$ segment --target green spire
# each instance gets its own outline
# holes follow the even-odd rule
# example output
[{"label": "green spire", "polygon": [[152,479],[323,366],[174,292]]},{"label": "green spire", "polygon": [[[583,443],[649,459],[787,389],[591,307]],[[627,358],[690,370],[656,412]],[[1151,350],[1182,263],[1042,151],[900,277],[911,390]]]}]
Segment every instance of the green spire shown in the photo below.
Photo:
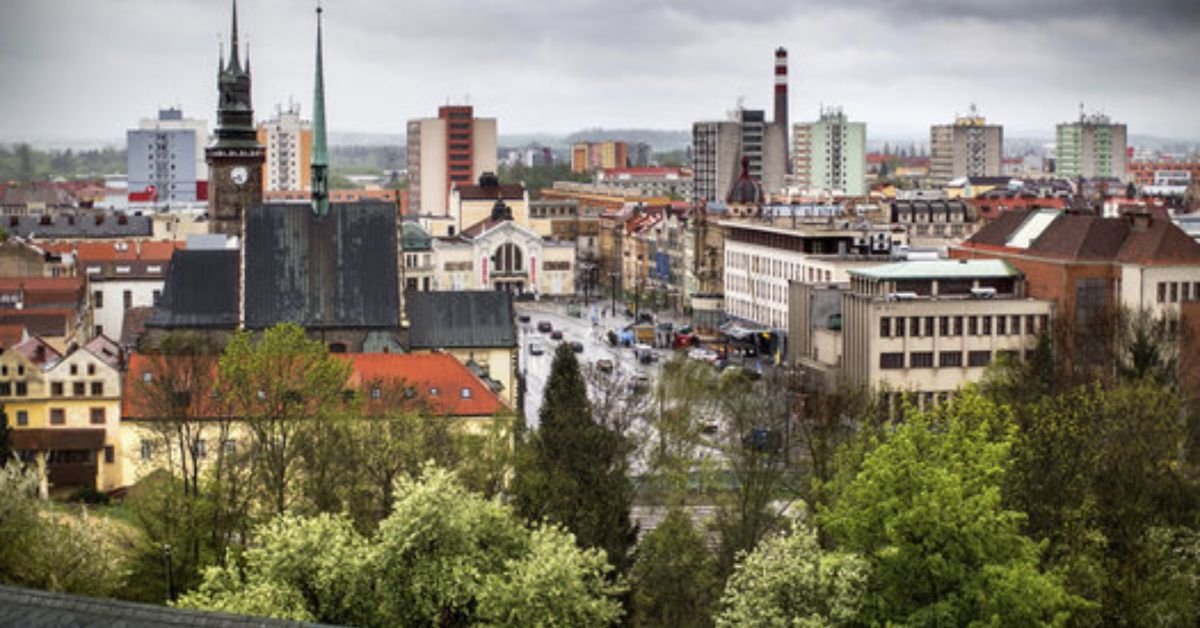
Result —
[{"label": "green spire", "polygon": [[313,115],[313,146],[311,160],[312,210],[319,216],[327,215],[329,211],[328,188],[328,155],[326,138],[325,105],[323,81],[322,40],[321,20],[322,8],[318,5],[317,10],[317,41]]}]

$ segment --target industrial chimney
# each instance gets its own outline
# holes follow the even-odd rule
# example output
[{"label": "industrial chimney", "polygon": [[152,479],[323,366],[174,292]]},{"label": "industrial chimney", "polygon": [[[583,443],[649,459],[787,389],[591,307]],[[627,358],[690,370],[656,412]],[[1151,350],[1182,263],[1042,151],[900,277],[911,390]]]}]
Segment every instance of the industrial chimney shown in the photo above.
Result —
[{"label": "industrial chimney", "polygon": [[782,128],[784,136],[784,161],[786,165],[786,172],[792,173],[792,166],[788,147],[790,138],[790,128],[788,122],[788,105],[787,52],[785,48],[779,47],[775,52],[775,85],[774,122]]}]

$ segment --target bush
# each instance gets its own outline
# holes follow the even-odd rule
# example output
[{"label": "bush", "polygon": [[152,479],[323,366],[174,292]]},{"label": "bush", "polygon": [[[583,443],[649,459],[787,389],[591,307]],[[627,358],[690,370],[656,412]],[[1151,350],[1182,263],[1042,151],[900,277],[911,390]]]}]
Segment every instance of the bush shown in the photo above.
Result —
[{"label": "bush", "polygon": [[111,499],[108,494],[89,486],[85,486],[78,489],[69,497],[69,501],[79,503],[98,505],[106,505],[110,503]]}]

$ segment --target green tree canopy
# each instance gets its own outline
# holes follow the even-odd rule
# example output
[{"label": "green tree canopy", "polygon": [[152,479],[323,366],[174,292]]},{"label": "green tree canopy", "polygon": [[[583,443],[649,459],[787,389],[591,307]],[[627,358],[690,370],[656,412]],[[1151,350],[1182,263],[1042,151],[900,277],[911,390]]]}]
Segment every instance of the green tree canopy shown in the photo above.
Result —
[{"label": "green tree canopy", "polygon": [[1067,593],[1059,576],[1040,571],[1038,548],[1019,532],[1023,514],[1003,508],[1001,491],[1016,430],[1009,412],[967,389],[949,404],[931,413],[915,412],[881,440],[821,519],[840,549],[861,554],[869,563],[870,575],[863,619],[866,623],[901,623],[907,625],[1062,625],[1082,601]]},{"label": "green tree canopy", "polygon": [[869,570],[868,562],[855,554],[824,550],[818,545],[815,532],[796,523],[791,529],[768,536],[753,552],[743,556],[728,581],[721,602],[723,608],[716,621],[720,628],[769,627],[812,628],[862,625],[861,614]]},{"label": "green tree canopy", "polygon": [[417,481],[403,477],[397,480],[394,511],[371,537],[360,534],[347,516],[323,514],[312,517],[283,515],[257,530],[258,545],[245,551],[241,564],[209,568],[200,587],[179,601],[182,606],[302,620],[366,626],[607,626],[621,617],[620,604],[613,599],[623,588],[608,579],[610,568],[599,551],[578,549],[569,533],[547,524],[528,530],[508,507],[465,490],[450,472],[429,466]]},{"label": "green tree canopy", "polygon": [[705,538],[693,525],[689,514],[681,507],[673,507],[653,531],[646,534],[638,548],[636,558],[630,573],[630,583],[633,589],[633,625],[647,628],[665,626],[680,628],[701,628],[712,625],[712,617],[719,588],[715,560]]}]

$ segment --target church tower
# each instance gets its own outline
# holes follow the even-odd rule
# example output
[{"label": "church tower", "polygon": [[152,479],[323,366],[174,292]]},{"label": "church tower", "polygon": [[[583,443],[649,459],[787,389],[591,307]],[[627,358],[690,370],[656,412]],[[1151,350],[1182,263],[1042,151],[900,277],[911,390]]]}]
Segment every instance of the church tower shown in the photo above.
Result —
[{"label": "church tower", "polygon": [[230,58],[227,65],[223,57],[219,58],[218,75],[218,101],[216,143],[206,150],[206,159],[209,169],[208,217],[210,221],[210,232],[240,236],[243,213],[247,208],[261,204],[262,198],[265,148],[258,144],[251,101],[251,82],[250,61],[248,51],[243,64],[239,54],[237,11],[236,0],[233,0]]}]

